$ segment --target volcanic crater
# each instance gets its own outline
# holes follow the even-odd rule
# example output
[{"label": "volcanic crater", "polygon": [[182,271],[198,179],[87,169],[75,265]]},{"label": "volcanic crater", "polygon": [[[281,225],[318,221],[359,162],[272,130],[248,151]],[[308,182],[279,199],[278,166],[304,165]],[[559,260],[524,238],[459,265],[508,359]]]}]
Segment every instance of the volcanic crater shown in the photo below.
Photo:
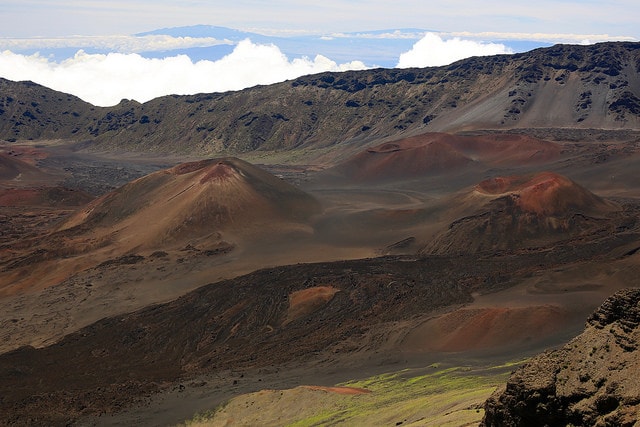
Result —
[{"label": "volcanic crater", "polygon": [[[544,349],[564,345],[584,328],[584,319],[617,289],[640,285],[640,143],[636,100],[639,96],[638,43],[610,43],[591,46],[557,46],[521,54],[467,59],[442,68],[328,73],[231,93],[165,97],[142,104],[127,100],[112,108],[99,108],[32,83],[0,81],[12,100],[0,123],[0,291],[0,423],[23,425],[153,425],[184,422],[200,411],[210,411],[239,395],[264,390],[284,408],[305,405],[306,422],[352,421],[347,410],[331,418],[312,402],[320,391],[359,393],[368,388],[337,383],[357,379],[371,386],[372,393],[354,394],[353,399],[373,399],[377,411],[386,409],[377,398],[383,388],[442,385],[433,397],[448,401],[432,425],[443,425],[455,412],[470,424],[482,420],[482,403],[504,379],[494,369],[509,369]],[[633,383],[637,346],[636,290],[618,293],[589,318],[585,333],[557,352],[532,359],[487,401],[485,424],[527,420],[583,424],[637,424],[637,395]],[[394,423],[426,422],[411,395]],[[464,393],[446,394],[455,382],[447,366],[463,370]],[[494,382],[477,382],[466,368],[482,369]],[[41,110],[24,123],[15,121],[37,101]],[[226,409],[240,408],[253,416],[246,399],[233,399]],[[277,424],[265,411],[250,419]]]}]

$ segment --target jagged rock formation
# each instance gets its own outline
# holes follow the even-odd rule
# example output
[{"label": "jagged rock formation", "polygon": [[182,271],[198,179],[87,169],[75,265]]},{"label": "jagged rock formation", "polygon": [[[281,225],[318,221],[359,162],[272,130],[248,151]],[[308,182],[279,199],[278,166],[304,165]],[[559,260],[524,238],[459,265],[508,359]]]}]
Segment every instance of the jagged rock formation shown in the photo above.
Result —
[{"label": "jagged rock formation", "polygon": [[557,426],[561,425],[590,426],[632,426],[640,424],[640,385],[636,377],[640,369],[640,358],[637,353],[640,342],[640,288],[633,288],[618,292],[604,302],[600,308],[588,319],[584,332],[559,350],[548,352],[536,357],[512,374],[505,387],[499,388],[485,404],[485,416],[481,426]]},{"label": "jagged rock formation", "polygon": [[56,92],[28,82],[16,83],[0,79],[0,137],[7,140],[45,138],[61,138],[79,141],[95,141],[103,147],[194,153],[243,152],[261,149],[290,149],[302,146],[325,146],[344,143],[365,143],[400,134],[483,129],[542,128],[548,127],[627,129],[640,126],[640,43],[604,43],[587,46],[559,45],[514,55],[469,58],[447,66],[416,69],[382,69],[313,75],[278,84],[256,87],[236,92],[161,97],[143,104],[124,100],[118,105],[107,108],[94,107],[74,97]]}]

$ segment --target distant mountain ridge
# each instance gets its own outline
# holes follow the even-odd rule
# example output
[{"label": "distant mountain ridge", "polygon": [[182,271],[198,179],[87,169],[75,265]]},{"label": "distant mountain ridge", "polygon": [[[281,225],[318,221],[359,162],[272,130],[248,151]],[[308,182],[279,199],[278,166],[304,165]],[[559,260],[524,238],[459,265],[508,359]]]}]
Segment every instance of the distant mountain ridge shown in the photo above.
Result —
[{"label": "distant mountain ridge", "polygon": [[[136,40],[144,45],[143,39],[158,37],[187,38],[201,42],[198,47],[179,47],[169,45],[166,49],[152,44],[146,51],[134,50],[142,56],[149,58],[163,58],[167,56],[186,55],[194,62],[201,60],[215,61],[230,53],[241,40],[249,39],[254,43],[269,45],[274,44],[290,59],[304,57],[312,58],[319,54],[341,63],[356,60],[362,61],[371,67],[392,67],[396,65],[400,54],[409,50],[430,30],[410,28],[323,34],[304,34],[286,33],[282,35],[263,34],[258,31],[249,31],[212,25],[195,25],[189,26],[162,28],[138,33],[124,37],[132,41]],[[24,47],[14,43],[4,44],[0,39],[0,50],[8,49],[15,53],[30,55],[36,54],[59,62],[72,57],[80,50],[96,54],[107,54],[115,50],[121,53],[132,53],[126,45],[95,45],[95,40],[90,37],[60,38],[51,46],[46,43],[29,43]],[[547,44],[534,41],[507,41],[502,42],[518,52]]]},{"label": "distant mountain ridge", "polygon": [[371,142],[437,131],[451,132],[532,128],[619,129],[640,129],[640,43],[617,42],[585,46],[559,45],[519,54],[468,58],[447,66],[409,69],[380,69],[311,75],[268,86],[259,86],[235,92],[160,97],[143,104],[125,100],[116,106],[105,108],[95,107],[73,96],[60,93],[29,82],[0,81],[0,138],[9,140],[52,138],[92,142],[104,149],[210,154],[215,153],[239,153],[257,150],[286,150],[302,147],[318,148],[337,144],[364,145]]},{"label": "distant mountain ridge", "polygon": [[210,25],[193,25],[195,26],[165,28],[133,34],[136,36],[141,37],[151,35],[168,35],[174,37],[194,37],[198,38],[209,37],[214,37],[220,39],[225,39],[238,41],[248,37],[263,36],[256,33],[243,31],[225,27]]}]

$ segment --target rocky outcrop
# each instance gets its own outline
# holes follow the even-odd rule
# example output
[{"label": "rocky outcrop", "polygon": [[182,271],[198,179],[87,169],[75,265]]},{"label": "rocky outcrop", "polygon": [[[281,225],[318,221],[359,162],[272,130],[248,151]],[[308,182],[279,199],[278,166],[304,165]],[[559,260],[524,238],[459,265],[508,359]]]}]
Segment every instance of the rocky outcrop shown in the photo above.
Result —
[{"label": "rocky outcrop", "polygon": [[600,308],[589,318],[584,332],[561,349],[539,355],[513,373],[505,386],[497,390],[485,403],[485,416],[480,426],[556,426],[560,425],[591,426],[629,426],[640,425],[640,384],[636,378],[640,368],[640,358],[637,351],[640,340],[640,288],[632,288],[618,292],[604,302]]}]

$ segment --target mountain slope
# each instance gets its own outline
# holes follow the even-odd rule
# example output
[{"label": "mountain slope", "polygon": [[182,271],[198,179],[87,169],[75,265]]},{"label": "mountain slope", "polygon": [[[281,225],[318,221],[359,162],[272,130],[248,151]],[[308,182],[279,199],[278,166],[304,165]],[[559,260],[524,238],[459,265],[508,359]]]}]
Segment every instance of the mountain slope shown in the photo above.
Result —
[{"label": "mountain slope", "polygon": [[431,317],[438,310],[472,301],[472,292],[488,292],[529,275],[536,269],[553,267],[556,258],[534,255],[529,259],[510,259],[508,272],[501,269],[506,260],[472,257],[462,264],[459,257],[435,257],[414,261],[404,258],[388,258],[296,265],[260,270],[245,276],[204,286],[173,301],[152,306],[133,313],[103,319],[47,347],[36,349],[26,346],[0,356],[0,392],[4,397],[0,402],[0,412],[6,420],[42,420],[39,424],[60,423],[87,413],[111,412],[140,401],[144,395],[161,390],[183,377],[185,382],[201,373],[271,369],[296,363],[313,367],[313,361],[328,360],[333,371],[349,361],[357,366],[352,375],[377,357],[375,353],[397,355],[398,343],[417,320]]},{"label": "mountain slope", "polygon": [[29,81],[21,82],[13,82],[0,77],[0,138],[10,141],[19,139],[68,138],[79,140],[86,138],[84,130],[98,116],[95,112],[95,107],[74,96],[55,91]]},{"label": "mountain slope", "polygon": [[559,157],[561,149],[558,144],[522,135],[511,134],[497,135],[454,135],[443,133],[427,133],[371,147],[357,154],[335,167],[335,171],[357,181],[372,182],[423,177],[433,175],[454,174],[480,165],[486,168],[523,166],[553,160]]},{"label": "mountain slope", "polygon": [[[295,240],[313,233],[309,218],[321,211],[320,203],[313,197],[280,179],[244,161],[233,158],[218,158],[183,164],[153,173],[133,181],[93,201],[78,210],[54,229],[41,236],[18,240],[2,249],[11,255],[0,259],[0,292],[10,293],[31,287],[44,287],[58,284],[75,273],[99,266],[138,260],[156,252],[166,255],[194,252],[213,257],[226,254],[235,249],[245,250],[265,246],[271,250],[272,239]],[[16,192],[0,193],[0,202]],[[58,191],[58,196],[71,197],[71,195]],[[17,195],[26,198],[28,194],[23,192]]]},{"label": "mountain slope", "polygon": [[[7,96],[0,100],[0,137],[5,139],[53,137],[96,141],[101,147],[180,152],[216,153],[224,151],[236,152],[365,143],[399,134],[484,129],[564,127],[579,128],[636,129],[640,127],[640,43],[604,43],[589,46],[559,45],[520,54],[469,58],[447,66],[418,69],[382,69],[313,75],[278,84],[251,88],[236,92],[162,97],[143,104],[125,101],[111,108],[94,108],[76,99],[25,83],[2,81],[3,93],[11,93],[11,102]],[[42,100],[61,99],[59,103],[49,104]]]},{"label": "mountain slope", "polygon": [[105,230],[109,235],[121,234],[133,247],[140,245],[147,247],[169,245],[194,239],[206,240],[212,235],[217,239],[221,231],[234,230],[239,233],[266,231],[271,225],[288,222],[302,222],[320,209],[319,203],[312,197],[272,175],[246,162],[232,158],[223,158],[182,164],[167,170],[157,172],[136,180],[102,197],[68,220],[60,229],[70,231],[75,227],[83,231]]},{"label": "mountain slope", "polygon": [[458,210],[472,213],[457,219],[449,225],[448,229],[440,233],[421,250],[425,253],[454,253],[521,249],[529,247],[544,246],[551,243],[599,232],[610,233],[614,225],[609,219],[620,207],[599,197],[565,177],[551,172],[543,172],[534,175],[491,178],[481,182],[470,191],[455,198]]},{"label": "mountain slope", "polygon": [[51,180],[54,178],[34,166],[6,153],[0,152],[0,187],[12,186],[13,187],[28,185],[40,182],[46,182]]},{"label": "mountain slope", "polygon": [[[349,376],[360,375],[367,366],[379,366],[380,362],[392,363],[396,370],[404,352],[422,352],[424,345],[445,340],[449,330],[432,331],[420,340],[411,339],[409,332],[421,328],[424,322],[474,299],[473,295],[496,292],[548,271],[595,258],[611,262],[632,244],[637,246],[637,231],[627,235],[611,236],[591,243],[591,249],[558,246],[544,251],[487,257],[483,255],[425,257],[420,259],[395,257],[285,266],[259,270],[247,275],[203,286],[173,301],[155,305],[127,314],[104,318],[46,347],[36,349],[28,345],[0,355],[0,395],[0,420],[31,425],[63,424],[84,414],[112,413],[145,401],[145,396],[164,390],[168,392],[207,373],[222,378],[221,388],[236,390],[227,375],[230,369],[237,380],[242,376],[262,379],[268,370],[284,376],[292,366],[302,366],[310,376],[322,360],[329,370],[346,369]],[[512,321],[502,325],[511,337],[525,338],[530,332]],[[260,389],[271,387],[268,383],[260,383]],[[507,319],[523,319],[516,313]]]}]

